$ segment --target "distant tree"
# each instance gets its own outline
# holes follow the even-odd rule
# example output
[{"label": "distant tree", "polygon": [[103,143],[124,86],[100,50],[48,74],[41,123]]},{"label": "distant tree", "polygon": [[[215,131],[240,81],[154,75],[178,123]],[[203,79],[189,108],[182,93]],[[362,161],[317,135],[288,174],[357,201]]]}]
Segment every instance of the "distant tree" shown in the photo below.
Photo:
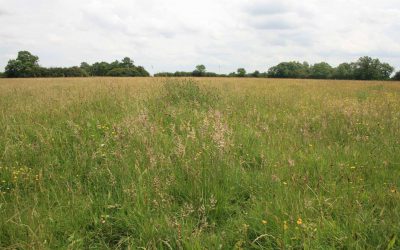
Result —
[{"label": "distant tree", "polygon": [[313,65],[310,69],[310,73],[309,77],[315,79],[328,79],[332,77],[333,73],[333,69],[329,64],[325,62],[320,62],[322,63],[317,63]]},{"label": "distant tree", "polygon": [[79,67],[75,66],[74,67],[60,68],[62,67],[45,68],[41,67],[40,70],[41,73],[40,74],[41,77],[87,77],[88,75],[88,73],[83,69]]},{"label": "distant tree", "polygon": [[40,67],[40,76],[43,77],[64,77],[63,73],[61,68],[48,68]]},{"label": "distant tree", "polygon": [[237,71],[237,76],[240,77],[245,77],[246,75],[246,70],[243,68],[238,68]]},{"label": "distant tree", "polygon": [[228,77],[236,77],[237,76],[236,72],[232,72],[228,74]]},{"label": "distant tree", "polygon": [[203,65],[197,65],[196,68],[197,71],[204,73],[206,72],[206,67]]},{"label": "distant tree", "polygon": [[211,72],[205,72],[205,75],[203,76],[208,77],[216,77],[219,75],[217,73]]},{"label": "distant tree", "polygon": [[97,62],[92,65],[91,70],[93,76],[106,76],[107,74],[111,69],[111,67],[109,63],[105,62]]},{"label": "distant tree", "polygon": [[361,80],[386,80],[390,79],[391,74],[393,73],[394,69],[393,67],[386,63],[381,63],[379,59],[373,59],[370,57],[366,56],[359,58],[359,59],[355,64],[354,74],[356,79]]},{"label": "distant tree", "polygon": [[131,77],[138,76],[141,74],[134,68],[115,68],[111,70],[107,73],[107,76],[122,77]]},{"label": "distant tree", "polygon": [[336,79],[355,79],[354,70],[355,72],[355,64],[353,63],[343,63],[334,68],[333,73],[333,78]]},{"label": "distant tree", "polygon": [[111,70],[117,68],[125,68],[124,64],[123,66],[122,63],[117,60],[116,60],[112,62],[111,62],[108,67],[108,70]]},{"label": "distant tree", "polygon": [[144,67],[140,66],[139,65],[136,69],[136,71],[140,74],[137,76],[145,77],[149,77],[150,75],[151,74],[147,71],[146,71]]},{"label": "distant tree", "polygon": [[268,70],[268,77],[277,78],[307,78],[309,75],[310,68],[308,63],[306,62],[302,63],[292,61],[294,62],[283,62],[273,67]]},{"label": "distant tree", "polygon": [[199,76],[197,77],[204,76],[205,76],[206,71],[206,67],[203,65],[197,65],[195,70],[192,72],[193,76]]},{"label": "distant tree", "polygon": [[293,62],[282,62],[275,66],[271,67],[268,71],[268,76],[274,78],[294,78],[299,76],[298,72],[296,72],[296,68],[298,68],[300,64],[301,63]]},{"label": "distant tree", "polygon": [[80,68],[85,69],[90,67],[90,64],[86,63],[88,62],[83,62],[80,64]]},{"label": "distant tree", "polygon": [[111,69],[107,74],[107,76],[122,77],[147,77],[151,75],[141,66],[137,67],[133,65],[132,67],[127,68],[125,64],[125,67],[115,68]]},{"label": "distant tree", "polygon": [[65,78],[66,77],[85,77],[89,76],[87,72],[83,69],[79,68],[81,67],[74,66],[74,67],[65,68],[63,69]]},{"label": "distant tree", "polygon": [[380,74],[379,78],[383,80],[389,80],[390,78],[390,77],[394,71],[395,70],[393,66],[392,66],[387,63],[383,63],[380,65],[379,74]]},{"label": "distant tree", "polygon": [[198,65],[194,71],[193,72],[177,71],[175,73],[167,72],[163,72],[154,74],[155,77],[192,77],[190,76],[199,77],[215,77],[222,76],[212,72],[207,72],[205,71],[205,67],[202,65]]},{"label": "distant tree", "polygon": [[41,67],[40,70],[40,76],[43,77],[64,77],[64,75],[62,69],[63,68],[47,68]]},{"label": "distant tree", "polygon": [[4,76],[6,75],[2,72],[0,72],[0,78],[6,77]]},{"label": "distant tree", "polygon": [[256,69],[253,73],[252,72],[250,76],[253,77],[257,78],[260,77],[260,72],[257,70]]},{"label": "distant tree", "polygon": [[282,62],[275,66],[270,68],[268,71],[268,77],[277,78],[307,78],[309,75],[309,69],[310,71],[309,64],[306,62],[302,63],[294,61],[290,62]]},{"label": "distant tree", "polygon": [[192,72],[176,71],[173,75],[173,76],[178,77],[187,77],[194,76],[198,76],[200,75],[196,75]]},{"label": "distant tree", "polygon": [[134,66],[134,61],[128,57],[124,57],[126,58],[123,58],[121,62],[121,66],[124,67],[129,68]]},{"label": "distant tree", "polygon": [[117,60],[111,63],[103,62],[97,62],[91,65],[83,61],[78,68],[77,66],[64,68],[60,67],[56,67],[48,68],[40,67],[38,63],[39,59],[38,57],[33,55],[27,51],[20,51],[16,59],[10,60],[7,65],[5,75],[7,77],[83,77],[91,75],[94,76],[151,76],[142,66],[135,67],[133,60],[126,56],[121,62]]},{"label": "distant tree", "polygon": [[91,67],[88,63],[84,62],[83,61],[80,65],[80,68],[86,72],[87,72],[88,75],[91,75]]},{"label": "distant tree", "polygon": [[12,60],[9,60],[7,65],[5,69],[5,75],[8,77],[33,77],[40,76],[40,67],[38,63],[39,59],[37,56],[31,54],[30,52],[26,51],[19,51],[18,54],[17,58]]},{"label": "distant tree", "polygon": [[308,62],[304,61],[302,64],[302,67],[301,78],[307,78],[309,77],[311,72],[311,68]]},{"label": "distant tree", "polygon": [[156,77],[173,77],[174,75],[173,73],[167,72],[160,72],[153,75]]},{"label": "distant tree", "polygon": [[392,79],[396,81],[400,81],[400,71],[396,72]]}]

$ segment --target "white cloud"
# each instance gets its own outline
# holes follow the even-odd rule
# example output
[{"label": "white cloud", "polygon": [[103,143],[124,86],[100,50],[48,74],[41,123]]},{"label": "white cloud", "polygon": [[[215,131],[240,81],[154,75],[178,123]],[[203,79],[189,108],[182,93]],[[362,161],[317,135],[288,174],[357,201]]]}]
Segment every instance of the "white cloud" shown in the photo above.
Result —
[{"label": "white cloud", "polygon": [[81,62],[110,61],[128,56],[152,72],[182,70],[192,70],[196,64],[205,64],[210,71],[225,73],[244,67],[249,71],[257,69],[264,71],[268,67],[285,60],[294,60],[314,62],[326,61],[334,65],[344,61],[352,61],[363,55],[371,55],[400,68],[400,25],[400,8],[396,0],[333,0],[329,1],[311,0],[252,0],[205,0],[201,1],[187,0],[90,0],[86,1],[72,0],[67,1],[55,0],[0,0],[0,68],[4,67],[9,59],[15,57],[18,50],[28,50],[40,57],[40,63],[45,66],[64,66],[77,65]]}]

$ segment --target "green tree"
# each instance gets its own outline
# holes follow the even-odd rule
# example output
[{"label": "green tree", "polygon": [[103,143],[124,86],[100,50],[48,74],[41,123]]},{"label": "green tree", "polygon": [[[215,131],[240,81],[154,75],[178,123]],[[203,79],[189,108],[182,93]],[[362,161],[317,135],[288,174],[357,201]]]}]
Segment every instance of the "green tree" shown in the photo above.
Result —
[{"label": "green tree", "polygon": [[309,64],[306,62],[302,63],[294,61],[290,62],[282,62],[275,66],[270,68],[268,71],[268,77],[277,78],[305,78],[309,77],[309,70],[310,72]]},{"label": "green tree", "polygon": [[196,68],[197,71],[204,73],[206,72],[206,67],[203,65],[197,65]]},{"label": "green tree", "polygon": [[92,75],[91,71],[91,67],[88,63],[84,62],[83,62],[80,64],[80,68],[86,72],[87,72],[87,75]]},{"label": "green tree", "polygon": [[107,73],[107,76],[122,77],[131,77],[138,76],[141,74],[134,68],[127,68],[123,67],[125,68],[115,68],[111,70]]},{"label": "green tree", "polygon": [[31,54],[30,52],[26,51],[19,51],[16,59],[10,60],[9,61],[5,69],[5,73],[7,77],[35,77],[40,76],[40,67],[38,63],[39,59],[37,56]]},{"label": "green tree", "polygon": [[358,58],[360,59],[355,63],[354,75],[355,73],[355,78],[359,80],[386,80],[390,79],[391,74],[393,73],[394,69],[393,67],[386,63],[381,63],[379,59],[372,59],[371,57],[365,56],[365,57]]},{"label": "green tree", "polygon": [[99,76],[151,76],[142,66],[135,67],[133,60],[126,56],[121,62],[117,60],[111,63],[103,62],[97,62],[92,65],[85,62],[81,62],[80,67],[69,67],[65,68],[59,67],[48,68],[40,67],[38,63],[39,58],[27,51],[19,51],[17,58],[9,61],[6,67],[5,76],[10,77],[72,77]]},{"label": "green tree", "polygon": [[322,63],[317,63],[313,65],[310,69],[310,78],[319,79],[327,79],[331,78],[333,73],[333,69],[329,64],[325,62],[320,62]]},{"label": "green tree", "polygon": [[192,72],[193,76],[205,76],[206,71],[206,67],[203,65],[197,65],[195,70]]},{"label": "green tree", "polygon": [[91,71],[93,76],[106,76],[107,74],[111,69],[110,64],[106,62],[97,62],[93,64],[91,68],[92,69]]},{"label": "green tree", "polygon": [[200,76],[198,73],[197,75],[195,71],[193,72],[175,71],[177,72],[173,73],[173,76],[178,77],[185,77],[196,76]]},{"label": "green tree", "polygon": [[134,61],[128,57],[124,57],[126,58],[123,58],[120,65],[123,67],[130,68],[134,66]]},{"label": "green tree", "polygon": [[355,64],[353,63],[343,63],[334,68],[333,74],[333,78],[336,79],[355,79],[354,71],[355,67]]},{"label": "green tree", "polygon": [[246,75],[246,70],[243,68],[238,68],[237,71],[237,76],[240,77],[245,77]]},{"label": "green tree", "polygon": [[390,77],[394,71],[395,70],[393,66],[392,66],[387,63],[382,63],[380,66],[379,72],[380,74],[380,78],[383,80],[389,80],[390,78]]},{"label": "green tree", "polygon": [[160,72],[153,75],[156,77],[173,77],[174,75],[173,73],[167,72]]},{"label": "green tree", "polygon": [[144,67],[140,66],[136,67],[136,71],[140,74],[138,76],[146,77],[150,76],[150,73],[147,71],[146,71]]},{"label": "green tree", "polygon": [[396,72],[392,79],[396,81],[400,81],[400,71]]},{"label": "green tree", "polygon": [[260,77],[260,72],[257,70],[255,70],[252,74],[251,72],[251,77],[255,77],[256,78]]},{"label": "green tree", "polygon": [[88,75],[87,71],[79,67],[75,66],[74,67],[64,68],[63,67],[64,76],[67,77],[87,77]]},{"label": "green tree", "polygon": [[108,65],[108,70],[113,70],[111,69],[126,67],[122,65],[122,63],[117,60],[116,60],[112,62]]}]

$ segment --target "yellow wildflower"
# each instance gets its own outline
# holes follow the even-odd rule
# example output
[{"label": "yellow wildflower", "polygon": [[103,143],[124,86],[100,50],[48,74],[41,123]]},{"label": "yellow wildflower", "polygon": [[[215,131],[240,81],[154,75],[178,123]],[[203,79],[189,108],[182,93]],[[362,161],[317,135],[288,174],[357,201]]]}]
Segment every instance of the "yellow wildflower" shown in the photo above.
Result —
[{"label": "yellow wildflower", "polygon": [[303,223],[303,222],[301,218],[298,218],[297,223],[298,225],[302,225]]}]

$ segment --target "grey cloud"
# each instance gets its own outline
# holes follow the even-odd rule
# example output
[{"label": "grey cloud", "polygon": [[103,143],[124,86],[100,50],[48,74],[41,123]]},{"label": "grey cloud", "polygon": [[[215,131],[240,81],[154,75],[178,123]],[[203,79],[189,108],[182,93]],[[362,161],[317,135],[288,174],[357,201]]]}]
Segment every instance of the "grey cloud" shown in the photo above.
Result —
[{"label": "grey cloud", "polygon": [[294,13],[300,16],[310,18],[314,16],[316,11],[312,5],[307,4],[307,1],[301,1],[301,2],[294,0],[284,0],[276,1],[270,0],[262,1],[251,1],[245,4],[243,8],[248,15],[253,16],[262,16],[281,15],[289,13]]},{"label": "grey cloud", "polygon": [[248,26],[258,30],[297,30],[306,27],[310,27],[314,26],[309,20],[300,16],[295,13],[287,13],[285,14],[281,14],[270,16],[254,16],[256,17],[251,16],[247,17],[246,22]]},{"label": "grey cloud", "polygon": [[314,40],[314,36],[311,33],[304,30],[301,30],[290,34],[286,34],[283,36],[280,37],[289,41],[293,44],[300,45],[298,46],[310,47],[315,44]]},{"label": "grey cloud", "polygon": [[14,14],[12,10],[8,9],[5,9],[1,8],[0,11],[0,18],[6,18],[10,17]]}]

